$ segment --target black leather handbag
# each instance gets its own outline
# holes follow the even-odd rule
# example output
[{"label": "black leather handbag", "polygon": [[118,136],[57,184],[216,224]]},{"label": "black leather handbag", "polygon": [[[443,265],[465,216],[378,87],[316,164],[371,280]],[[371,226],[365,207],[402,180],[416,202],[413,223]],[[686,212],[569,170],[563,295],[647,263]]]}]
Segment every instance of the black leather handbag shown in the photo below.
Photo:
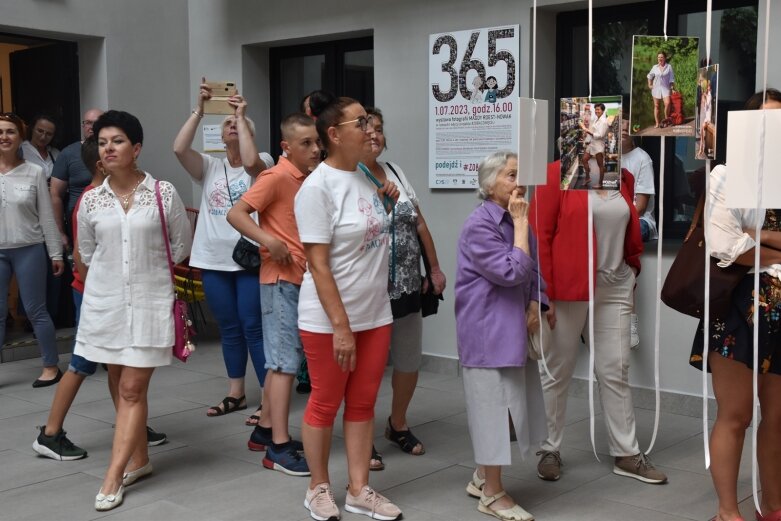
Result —
[{"label": "black leather handbag", "polygon": [[[252,272],[259,273],[261,262],[259,250],[258,246],[248,240],[242,235],[234,247],[232,254],[232,258],[234,262],[246,270]],[[224,163],[223,164],[226,183],[226,187],[232,208],[233,204],[233,198],[230,190],[230,186],[227,174],[227,170]]]}]

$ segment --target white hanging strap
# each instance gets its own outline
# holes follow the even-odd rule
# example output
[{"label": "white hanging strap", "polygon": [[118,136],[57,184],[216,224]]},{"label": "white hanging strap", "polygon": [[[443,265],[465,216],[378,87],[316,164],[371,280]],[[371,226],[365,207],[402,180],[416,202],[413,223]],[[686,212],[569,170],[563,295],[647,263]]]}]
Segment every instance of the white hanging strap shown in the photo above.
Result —
[{"label": "white hanging strap", "polygon": [[[757,440],[759,416],[758,377],[759,358],[758,354],[759,342],[759,325],[760,321],[759,312],[760,244],[758,240],[755,245],[754,268],[754,289],[753,344],[753,394],[752,429],[752,485],[754,501],[757,512],[762,513],[760,506],[757,461]],[[764,183],[765,156],[766,152],[766,109],[763,109],[759,143],[759,159],[757,181],[757,215],[763,215],[762,190]],[[768,49],[771,8],[771,0],[766,0],[763,69],[763,107],[766,101],[768,74]],[[756,222],[755,237],[760,238],[764,219],[760,218]]]},{"label": "white hanging strap", "polygon": [[663,29],[663,34],[666,42],[668,38],[667,33],[668,8],[668,0],[665,0],[664,4],[664,8]]},{"label": "white hanging strap", "polygon": [[704,204],[702,218],[702,223],[705,239],[705,256],[703,260],[705,264],[704,302],[702,323],[703,327],[702,372],[702,410],[703,444],[706,470],[710,467],[709,437],[708,408],[709,403],[708,390],[708,367],[710,328],[710,270],[711,266],[708,233],[708,224],[710,220],[710,210],[708,202],[710,197],[710,182],[711,160],[706,158],[705,167],[705,173]]},{"label": "white hanging strap", "polygon": [[660,181],[658,190],[659,198],[658,239],[657,246],[656,289],[655,321],[654,332],[654,371],[655,393],[655,410],[654,425],[650,443],[645,453],[650,454],[655,444],[658,432],[660,417],[660,350],[661,314],[662,263],[663,241],[664,206],[665,154],[665,137],[660,137]]},{"label": "white hanging strap", "polygon": [[589,102],[591,102],[592,92],[592,79],[593,57],[593,0],[589,0],[588,5],[588,70]]},{"label": "white hanging strap", "polygon": [[595,349],[594,322],[594,290],[595,286],[594,275],[595,266],[594,255],[594,235],[593,210],[591,194],[587,191],[588,209],[588,217],[587,221],[588,231],[588,276],[589,298],[588,323],[589,337],[589,401],[590,423],[590,437],[593,451],[597,460],[600,461],[596,450],[595,441],[595,418],[594,395]]},{"label": "white hanging strap", "polygon": [[537,1],[533,0],[532,27],[532,75],[531,98],[533,99],[535,98],[536,76],[536,38],[537,16]]},{"label": "white hanging strap", "polygon": [[710,66],[711,58],[711,46],[712,24],[712,0],[707,0],[706,13],[706,60],[705,67]]},{"label": "white hanging strap", "polygon": [[[546,338],[540,333],[540,362],[546,374],[552,381],[556,381],[549,370],[546,361],[544,340]],[[539,268],[541,264],[540,261],[539,246],[535,248],[537,268],[538,266],[537,273],[538,303],[542,302],[542,280],[541,273]],[[543,315],[541,304],[538,307],[538,318],[541,329],[543,319],[548,320]],[[535,204],[535,229],[539,230],[538,207]],[[536,102],[534,107],[536,110]]]}]

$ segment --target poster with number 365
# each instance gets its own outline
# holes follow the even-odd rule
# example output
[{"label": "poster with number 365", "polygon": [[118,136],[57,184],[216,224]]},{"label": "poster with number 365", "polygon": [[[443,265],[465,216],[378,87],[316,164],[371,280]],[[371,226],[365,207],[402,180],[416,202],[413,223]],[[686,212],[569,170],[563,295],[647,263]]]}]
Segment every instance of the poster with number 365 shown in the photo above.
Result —
[{"label": "poster with number 365", "polygon": [[450,32],[430,35],[429,48],[429,188],[475,189],[477,185],[477,168],[480,161],[490,153],[503,149],[518,150],[519,72],[519,25]]}]

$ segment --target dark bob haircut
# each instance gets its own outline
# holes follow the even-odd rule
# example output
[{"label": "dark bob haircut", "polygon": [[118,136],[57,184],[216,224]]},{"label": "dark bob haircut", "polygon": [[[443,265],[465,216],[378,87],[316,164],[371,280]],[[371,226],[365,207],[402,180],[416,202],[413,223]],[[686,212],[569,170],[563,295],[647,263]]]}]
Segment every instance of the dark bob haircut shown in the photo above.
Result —
[{"label": "dark bob haircut", "polygon": [[138,144],[143,144],[143,129],[138,119],[128,112],[113,110],[109,110],[100,116],[93,125],[93,129],[94,135],[99,137],[100,131],[105,128],[114,127],[121,129],[127,136],[133,145]]},{"label": "dark bob haircut", "polygon": [[[781,102],[781,92],[778,90],[773,88],[769,88],[764,92],[760,91],[751,96],[746,102],[744,108],[747,110],[757,110],[761,108],[764,101],[772,101]],[[766,100],[764,99],[766,93]]]}]

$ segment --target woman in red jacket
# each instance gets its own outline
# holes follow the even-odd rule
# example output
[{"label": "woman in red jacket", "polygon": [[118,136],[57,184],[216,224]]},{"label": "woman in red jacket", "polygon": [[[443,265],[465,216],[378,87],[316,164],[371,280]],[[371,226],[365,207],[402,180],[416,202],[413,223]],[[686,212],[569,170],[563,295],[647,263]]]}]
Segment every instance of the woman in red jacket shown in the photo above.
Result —
[{"label": "woman in red jacket", "polygon": [[539,453],[538,476],[545,480],[557,480],[560,476],[561,457],[559,451],[563,435],[568,389],[577,360],[581,332],[586,324],[589,310],[588,243],[588,209],[590,196],[593,210],[594,243],[594,344],[595,368],[608,434],[610,453],[616,459],[612,472],[648,483],[665,483],[667,477],[654,467],[640,450],[636,439],[634,410],[628,381],[630,342],[630,315],[632,307],[632,291],[639,271],[642,248],[638,215],[633,203],[634,176],[622,169],[621,191],[560,191],[560,162],[548,165],[547,184],[537,188],[530,213],[530,221],[538,237],[541,272],[547,284],[553,326],[552,345],[546,352],[546,361],[553,379],[542,373],[542,380],[548,425],[548,436]]}]

